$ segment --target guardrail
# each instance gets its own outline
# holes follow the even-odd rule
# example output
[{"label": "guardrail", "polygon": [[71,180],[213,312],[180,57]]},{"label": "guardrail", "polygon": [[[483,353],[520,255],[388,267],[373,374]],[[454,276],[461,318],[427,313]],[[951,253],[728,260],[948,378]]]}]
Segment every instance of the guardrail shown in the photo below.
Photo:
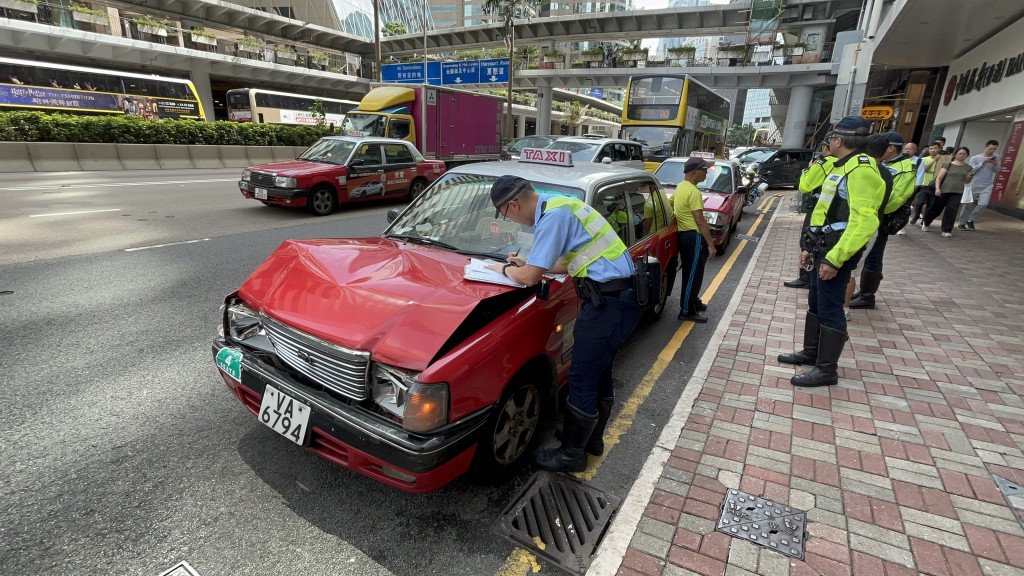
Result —
[{"label": "guardrail", "polygon": [[120,170],[150,169],[240,168],[263,163],[293,159],[304,151],[305,147],[279,146],[224,146],[202,145],[135,144],[62,143],[53,142],[0,142],[0,173]]}]

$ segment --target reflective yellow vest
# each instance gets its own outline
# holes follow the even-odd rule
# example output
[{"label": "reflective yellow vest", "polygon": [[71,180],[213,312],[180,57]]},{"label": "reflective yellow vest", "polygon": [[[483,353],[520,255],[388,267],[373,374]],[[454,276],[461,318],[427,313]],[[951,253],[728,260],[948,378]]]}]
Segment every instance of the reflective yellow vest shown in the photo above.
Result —
[{"label": "reflective yellow vest", "polygon": [[[885,183],[879,173],[876,161],[865,153],[856,153],[837,161],[822,185],[821,194],[810,221],[811,230],[828,225],[834,230],[845,230],[839,241],[826,255],[825,259],[837,269],[866,245],[879,226],[879,209],[885,197]],[[847,198],[843,199],[838,193],[842,181],[846,181]]]},{"label": "reflective yellow vest", "polygon": [[547,199],[544,209],[545,213],[552,210],[567,206],[571,208],[574,215],[578,218],[592,239],[577,251],[571,251],[566,254],[563,261],[571,277],[587,277],[587,266],[602,257],[611,261],[621,256],[627,249],[625,245],[609,224],[594,208],[579,200],[563,196],[558,196]]}]

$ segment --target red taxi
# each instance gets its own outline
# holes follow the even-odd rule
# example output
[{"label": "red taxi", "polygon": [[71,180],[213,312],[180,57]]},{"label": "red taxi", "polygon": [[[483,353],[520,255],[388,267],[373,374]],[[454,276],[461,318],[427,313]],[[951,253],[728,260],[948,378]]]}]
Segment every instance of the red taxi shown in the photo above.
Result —
[{"label": "red taxi", "polygon": [[320,216],[330,214],[342,203],[394,197],[411,199],[419,194],[446,170],[444,161],[426,160],[410,142],[394,139],[338,136],[322,138],[294,160],[253,166],[245,169],[238,184],[244,197],[259,200],[265,204],[307,208],[312,214]]},{"label": "red taxi", "polygon": [[[703,197],[704,207],[704,216],[708,223],[718,255],[724,254],[730,244],[732,236],[743,214],[742,210],[745,204],[747,189],[742,183],[742,172],[736,163],[728,160],[707,160],[714,164],[708,171],[705,180],[696,185]],[[683,167],[688,157],[673,157],[665,160],[655,172],[655,176],[672,196],[678,183],[684,179]]]},{"label": "red taxi", "polygon": [[287,240],[224,302],[220,333],[211,348],[225,385],[260,421],[284,437],[334,463],[414,494],[438,489],[475,466],[489,478],[501,477],[522,467],[537,442],[542,421],[548,418],[565,384],[571,359],[578,299],[570,277],[551,277],[544,288],[504,285],[474,280],[474,266],[516,252],[527,258],[533,245],[533,229],[497,218],[488,193],[495,179],[507,173],[525,178],[540,192],[581,198],[605,214],[634,256],[662,266],[661,285],[644,312],[648,322],[661,316],[675,276],[678,259],[676,225],[667,197],[649,172],[593,163],[573,164],[567,151],[527,150],[519,161],[475,163],[453,168],[402,211],[389,213],[390,224],[378,238]]}]

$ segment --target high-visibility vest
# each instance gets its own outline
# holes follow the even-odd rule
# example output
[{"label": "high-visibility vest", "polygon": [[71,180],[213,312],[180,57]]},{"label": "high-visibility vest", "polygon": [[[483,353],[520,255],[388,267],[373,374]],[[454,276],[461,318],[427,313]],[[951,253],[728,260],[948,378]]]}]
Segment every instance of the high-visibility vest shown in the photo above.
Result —
[{"label": "high-visibility vest", "polygon": [[567,206],[579,220],[591,238],[589,242],[576,251],[571,251],[566,254],[563,261],[571,277],[588,277],[587,267],[599,258],[603,257],[611,261],[616,259],[626,252],[627,248],[608,222],[594,208],[579,200],[564,196],[558,196],[547,199],[543,211],[544,213]]}]

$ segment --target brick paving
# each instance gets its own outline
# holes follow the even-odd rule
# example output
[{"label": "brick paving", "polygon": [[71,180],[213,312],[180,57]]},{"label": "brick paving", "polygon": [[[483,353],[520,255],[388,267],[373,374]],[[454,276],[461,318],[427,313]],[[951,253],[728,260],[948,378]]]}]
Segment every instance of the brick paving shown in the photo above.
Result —
[{"label": "brick paving", "polygon": [[[1023,222],[989,211],[974,232],[955,232],[951,239],[910,227],[906,236],[890,238],[877,310],[853,311],[849,341],[840,362],[839,386],[801,390],[789,384],[795,368],[777,363],[776,355],[799,348],[807,291],[784,288],[781,282],[793,276],[801,217],[784,202],[765,238],[736,308],[709,371],[619,565],[618,575],[967,576],[1024,575],[1024,532],[991,475],[1024,483],[1024,260],[1020,255]],[[802,562],[716,532],[715,527],[727,489],[738,489],[808,511],[806,554]]]}]

